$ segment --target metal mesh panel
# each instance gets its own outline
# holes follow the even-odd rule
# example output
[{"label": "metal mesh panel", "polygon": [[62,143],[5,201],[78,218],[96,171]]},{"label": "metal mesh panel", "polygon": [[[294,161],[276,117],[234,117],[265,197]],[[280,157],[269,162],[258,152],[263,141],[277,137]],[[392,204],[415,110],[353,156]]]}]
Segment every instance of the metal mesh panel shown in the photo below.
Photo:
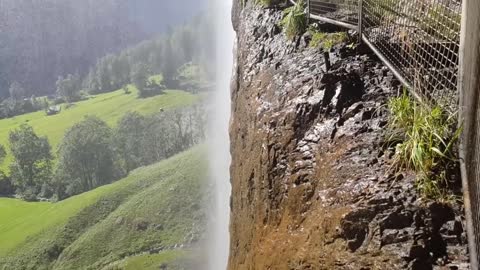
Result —
[{"label": "metal mesh panel", "polygon": [[316,15],[322,16],[331,19],[356,25],[358,24],[358,6],[359,0],[325,0],[321,1],[317,0],[310,0],[310,13]]},{"label": "metal mesh panel", "polygon": [[410,84],[416,93],[427,100],[442,104],[447,103],[450,108],[456,107],[457,101],[456,97],[461,11],[461,0],[424,0],[420,1],[404,0],[363,0],[363,21],[364,33],[367,38]]},{"label": "metal mesh panel", "polygon": [[461,0],[321,0],[309,0],[309,6],[310,16],[314,18],[325,18],[330,22],[346,23],[351,26],[358,25],[360,5],[363,1],[362,18],[362,30],[370,46],[378,52],[404,80],[419,97],[432,103],[445,104],[453,111],[457,106],[457,85],[458,63],[461,11]]},{"label": "metal mesh panel", "polygon": [[[410,90],[428,104],[433,105],[442,105],[451,112],[456,111],[458,107],[458,97],[457,83],[459,72],[459,54],[461,27],[462,0],[309,0],[309,7],[310,17],[352,29],[358,29],[363,40]],[[471,214],[478,222],[480,209],[478,202],[480,186],[477,181],[480,170],[480,159],[478,127],[480,127],[480,115],[479,110],[480,98],[478,82],[480,79],[476,78],[474,86],[469,86],[471,91],[462,94],[465,122],[464,138],[462,143],[461,160],[465,161],[466,165],[462,165],[462,177],[464,181],[464,188],[468,189],[469,183],[471,187],[469,194],[472,200],[471,212],[467,209],[467,224],[470,240],[470,252],[472,252],[472,269],[478,269],[477,263],[480,258],[478,251],[479,247],[478,233],[480,227],[469,218]],[[471,29],[478,30],[478,17],[471,17],[468,21]],[[478,44],[473,44],[474,48],[469,48],[470,56],[478,57],[478,52],[471,53],[478,49]],[[478,0],[469,0],[468,5],[474,9],[479,7]],[[466,196],[466,207],[470,206],[470,199]],[[468,60],[463,56],[464,67]],[[476,74],[469,74],[472,79]],[[470,67],[472,72],[477,70]]]}]

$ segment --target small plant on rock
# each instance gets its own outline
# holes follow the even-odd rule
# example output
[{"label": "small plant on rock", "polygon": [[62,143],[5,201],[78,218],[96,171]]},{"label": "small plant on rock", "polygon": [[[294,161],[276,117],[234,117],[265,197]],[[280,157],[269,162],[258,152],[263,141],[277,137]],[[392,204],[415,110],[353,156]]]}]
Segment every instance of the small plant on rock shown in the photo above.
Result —
[{"label": "small plant on rock", "polygon": [[405,91],[404,94],[389,101],[388,106],[390,112],[389,123],[389,142],[396,143],[394,162],[396,168],[405,168],[413,170],[417,175],[416,187],[425,198],[437,200],[446,199],[447,194],[444,187],[448,187],[449,179],[448,180],[449,170],[456,165],[456,156],[453,150],[454,146],[458,139],[460,134],[460,130],[456,128],[456,113],[448,113],[443,110],[441,106],[430,106],[416,102]]},{"label": "small plant on rock", "polygon": [[[255,0],[255,3],[263,7],[270,7],[278,5],[285,2],[286,1],[278,0]],[[246,0],[242,0],[242,6],[246,6],[245,5]]]},{"label": "small plant on rock", "polygon": [[303,0],[299,0],[295,5],[284,10],[284,16],[280,24],[286,34],[288,39],[292,40],[296,36],[303,34],[307,28],[307,17],[305,11],[305,5]]},{"label": "small plant on rock", "polygon": [[261,6],[266,7],[270,7],[272,4],[272,0],[256,0],[255,3]]},{"label": "small plant on rock", "polygon": [[310,32],[312,36],[312,40],[310,42],[309,46],[313,48],[321,48],[325,51],[330,51],[335,45],[343,43],[348,42],[349,38],[348,34],[345,32],[341,32],[329,33],[321,32],[315,29],[310,29],[309,32]]}]

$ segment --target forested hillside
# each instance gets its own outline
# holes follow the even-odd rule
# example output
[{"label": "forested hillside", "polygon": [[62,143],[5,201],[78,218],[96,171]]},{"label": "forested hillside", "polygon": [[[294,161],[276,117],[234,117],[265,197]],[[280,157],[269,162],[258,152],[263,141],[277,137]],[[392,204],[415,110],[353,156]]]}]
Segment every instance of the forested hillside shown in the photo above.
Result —
[{"label": "forested hillside", "polygon": [[168,25],[173,27],[190,19],[192,14],[196,14],[205,9],[204,1],[197,1],[185,0],[172,2],[166,1],[161,1],[161,5],[152,5],[150,11],[140,14],[134,10],[142,11],[151,5],[152,0],[104,0],[100,1],[90,0],[0,0],[0,97],[6,97],[10,86],[16,82],[24,88],[26,96],[51,94],[55,92],[55,83],[58,77],[77,73],[82,76],[87,73],[90,66],[95,63],[98,58],[139,42],[155,34],[164,32]]},{"label": "forested hillside", "polygon": [[134,83],[143,88],[137,81],[149,75],[162,74],[166,86],[170,88],[177,88],[186,80],[197,85],[188,85],[192,88],[200,88],[204,85],[198,85],[207,81],[213,81],[215,75],[212,62],[215,57],[215,47],[214,36],[211,30],[214,26],[211,20],[206,16],[196,16],[189,22],[178,26],[172,29],[167,33],[150,40],[146,40],[121,52],[107,55],[97,60],[96,64],[90,68],[89,73],[83,79],[80,87],[91,93],[98,93],[114,91],[129,83]]},{"label": "forested hillside", "polygon": [[[14,195],[27,200],[49,199],[60,200],[118,180],[136,168],[158,162],[190,147],[204,139],[204,109],[198,107],[171,111],[172,108],[192,105],[200,95],[195,94],[211,90],[214,75],[212,62],[215,58],[215,51],[212,20],[203,13],[166,32],[119,51],[98,57],[95,63],[88,67],[88,73],[69,73],[65,67],[53,86],[55,91],[46,97],[34,97],[24,84],[13,80],[8,89],[9,97],[0,102],[0,125],[5,127],[0,132],[0,164],[5,164],[0,172],[0,195]],[[58,17],[63,5],[54,4],[54,15]],[[82,62],[70,59],[67,64],[81,68]],[[118,8],[121,2],[112,2],[110,8]],[[62,57],[63,46],[55,55]],[[31,62],[31,66],[39,67],[40,62]],[[24,6],[19,4],[10,6],[17,9]],[[25,4],[26,9],[33,6]]]}]

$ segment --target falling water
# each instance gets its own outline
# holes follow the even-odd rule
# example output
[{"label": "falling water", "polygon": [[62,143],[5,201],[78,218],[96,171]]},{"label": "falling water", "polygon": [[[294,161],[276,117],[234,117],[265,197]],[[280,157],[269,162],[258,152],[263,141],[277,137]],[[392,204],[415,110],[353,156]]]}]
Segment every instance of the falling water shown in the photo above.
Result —
[{"label": "falling water", "polygon": [[228,130],[230,115],[230,86],[231,72],[233,65],[233,49],[234,33],[231,24],[230,14],[231,14],[231,0],[216,0],[216,6],[217,56],[216,70],[217,78],[217,84],[214,104],[215,110],[214,115],[211,120],[211,142],[210,146],[211,150],[211,172],[215,185],[215,213],[212,226],[212,242],[209,248],[209,270],[224,270],[227,266],[229,251],[229,230],[230,208],[230,181],[229,168],[230,164],[229,137]]}]

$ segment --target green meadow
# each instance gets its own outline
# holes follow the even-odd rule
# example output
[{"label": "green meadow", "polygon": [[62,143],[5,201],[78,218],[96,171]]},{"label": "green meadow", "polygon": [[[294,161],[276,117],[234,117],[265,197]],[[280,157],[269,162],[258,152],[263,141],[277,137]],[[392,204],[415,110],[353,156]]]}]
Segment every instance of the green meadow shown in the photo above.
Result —
[{"label": "green meadow", "polygon": [[[45,112],[41,111],[22,115],[12,118],[0,120],[0,143],[8,149],[8,135],[11,130],[25,123],[31,125],[37,134],[47,136],[54,152],[61,141],[66,130],[88,115],[94,115],[99,117],[113,127],[119,119],[128,111],[135,111],[144,114],[149,114],[154,113],[162,109],[166,110],[179,107],[190,105],[199,99],[199,95],[195,95],[185,91],[179,90],[166,90],[164,94],[148,98],[138,98],[138,90],[133,86],[129,86],[131,94],[125,94],[124,90],[119,90],[112,92],[93,96],[86,100],[78,102],[68,109],[66,105],[62,105],[62,110],[59,114],[51,116],[47,116]],[[0,168],[6,169],[12,160],[12,156],[9,153]],[[161,80],[157,75],[150,78],[156,80]]]},{"label": "green meadow", "polygon": [[[205,219],[204,213],[200,209],[204,195],[202,187],[206,186],[204,147],[200,146],[171,158],[150,166],[137,169],[124,179],[57,203],[43,202],[26,202],[9,198],[0,198],[0,268],[9,269],[101,269],[111,265],[118,265],[115,269],[159,269],[159,264],[169,262],[181,255],[182,249],[172,249],[176,244],[184,244],[191,235],[202,229],[202,223]],[[166,248],[168,252],[146,255],[151,247]]]}]

